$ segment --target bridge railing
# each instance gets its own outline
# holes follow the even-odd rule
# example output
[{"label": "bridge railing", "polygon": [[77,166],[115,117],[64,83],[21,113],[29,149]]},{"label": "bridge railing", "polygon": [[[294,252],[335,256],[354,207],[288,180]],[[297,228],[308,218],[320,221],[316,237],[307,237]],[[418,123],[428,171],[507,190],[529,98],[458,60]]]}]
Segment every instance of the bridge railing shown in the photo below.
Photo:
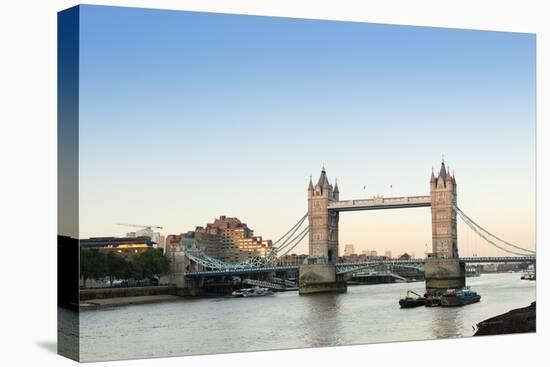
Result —
[{"label": "bridge railing", "polygon": [[[185,272],[186,276],[193,277],[197,277],[211,275],[235,275],[262,272],[272,272],[293,270],[294,271],[299,269],[301,265],[284,265],[280,266],[253,265],[246,267],[234,268]],[[421,258],[414,258],[412,259],[376,259],[364,261],[352,262],[343,262],[335,264],[336,268],[343,272],[347,267],[348,269],[381,265],[394,266],[409,266],[419,268],[425,263],[427,259]],[[536,262],[536,256],[518,256],[514,257],[504,256],[499,257],[464,257],[459,259],[466,263],[492,263],[527,262]]]}]

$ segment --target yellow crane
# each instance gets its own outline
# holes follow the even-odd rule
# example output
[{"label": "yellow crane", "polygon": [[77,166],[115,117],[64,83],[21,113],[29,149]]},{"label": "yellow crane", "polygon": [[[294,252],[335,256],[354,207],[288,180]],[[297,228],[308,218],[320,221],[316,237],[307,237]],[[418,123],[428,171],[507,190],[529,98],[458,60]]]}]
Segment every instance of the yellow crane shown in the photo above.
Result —
[{"label": "yellow crane", "polygon": [[406,297],[409,298],[413,298],[409,296],[411,295],[410,294],[416,295],[417,297],[422,298],[422,296],[415,292],[411,290],[407,290],[407,292]]}]

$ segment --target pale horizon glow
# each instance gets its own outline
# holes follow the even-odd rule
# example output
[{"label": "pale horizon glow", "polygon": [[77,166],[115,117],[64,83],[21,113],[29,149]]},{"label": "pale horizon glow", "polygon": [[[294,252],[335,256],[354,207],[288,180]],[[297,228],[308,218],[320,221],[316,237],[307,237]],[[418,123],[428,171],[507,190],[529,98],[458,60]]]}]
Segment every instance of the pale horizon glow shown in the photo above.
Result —
[{"label": "pale horizon glow", "polygon": [[[324,163],[331,184],[337,176],[341,200],[382,196],[428,195],[431,167],[438,171],[442,156],[456,175],[459,207],[485,228],[509,242],[535,249],[535,35],[526,34],[203,13],[89,6],[81,6],[80,85],[80,237],[122,236],[131,230],[116,223],[152,224],[164,227],[162,234],[177,234],[203,226],[222,215],[238,217],[263,238],[276,240],[307,211],[307,186],[310,174],[315,182]],[[431,249],[431,210],[427,208],[341,213],[340,218],[340,254],[346,244],[353,244],[357,253],[367,249],[396,254],[413,252],[419,257]],[[461,256],[507,255],[480,240],[459,220],[458,248]],[[307,239],[294,252],[307,254]]]}]

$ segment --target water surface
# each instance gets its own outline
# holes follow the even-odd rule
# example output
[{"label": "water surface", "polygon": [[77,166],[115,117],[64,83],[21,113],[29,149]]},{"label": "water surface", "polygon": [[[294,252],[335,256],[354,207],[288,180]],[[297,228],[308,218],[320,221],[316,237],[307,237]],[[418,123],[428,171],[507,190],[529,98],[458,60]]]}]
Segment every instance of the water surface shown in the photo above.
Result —
[{"label": "water surface", "polygon": [[419,293],[424,293],[424,282],[350,286],[346,294],[326,294],[298,296],[297,292],[277,293],[273,296],[250,298],[184,299],[175,302],[129,306],[118,308],[82,311],[80,315],[81,359],[87,361],[184,355],[343,345],[469,336],[473,335],[473,326],[480,321],[512,309],[529,305],[536,297],[535,282],[520,280],[520,273],[484,274],[479,278],[467,278],[467,283],[483,297],[479,303],[457,308],[429,308],[399,309],[398,300],[409,288]]}]

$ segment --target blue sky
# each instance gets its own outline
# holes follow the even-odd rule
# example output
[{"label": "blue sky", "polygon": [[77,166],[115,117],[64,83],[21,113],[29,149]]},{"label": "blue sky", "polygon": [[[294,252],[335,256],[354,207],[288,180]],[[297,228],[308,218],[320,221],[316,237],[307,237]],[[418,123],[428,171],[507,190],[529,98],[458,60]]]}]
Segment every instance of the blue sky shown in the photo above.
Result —
[{"label": "blue sky", "polygon": [[[342,198],[428,194],[431,166],[438,168],[442,154],[457,176],[459,206],[478,222],[501,237],[525,247],[535,246],[535,35],[525,34],[204,13],[91,6],[81,7],[80,90],[80,200],[81,237],[124,234],[125,229],[115,223],[159,224],[166,228],[165,233],[182,233],[222,215],[239,217],[263,237],[276,239],[306,211],[306,191],[309,174],[316,179],[324,162],[331,182],[337,176]],[[368,249],[423,252],[432,235],[429,208],[380,212],[345,213],[341,217],[340,244],[353,243],[357,250]],[[459,233],[459,250],[489,254],[497,253],[469,238],[462,227]],[[306,252],[305,241],[297,252]]]}]

